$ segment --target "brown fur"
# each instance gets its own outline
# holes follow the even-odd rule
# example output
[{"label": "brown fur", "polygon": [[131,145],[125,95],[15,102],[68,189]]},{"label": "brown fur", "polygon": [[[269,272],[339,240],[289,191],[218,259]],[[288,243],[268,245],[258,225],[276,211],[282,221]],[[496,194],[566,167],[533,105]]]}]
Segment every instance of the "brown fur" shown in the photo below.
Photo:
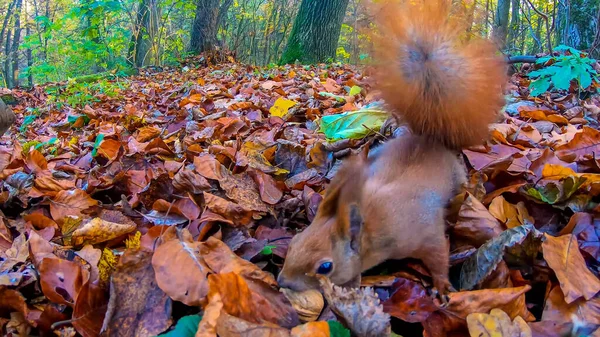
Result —
[{"label": "brown fur", "polygon": [[[494,121],[502,103],[500,85],[504,78],[502,65],[489,42],[472,40],[466,44],[460,43],[459,31],[448,19],[448,8],[446,0],[423,0],[420,6],[408,1],[400,9],[387,7],[381,14],[379,26],[387,40],[380,41],[379,53],[385,75],[380,77],[382,92],[397,116],[411,127],[412,133],[385,143],[375,159],[353,158],[345,163],[334,179],[311,225],[293,238],[283,267],[278,279],[281,286],[299,290],[319,287],[313,275],[323,261],[333,261],[333,269],[327,276],[337,285],[356,285],[362,272],[389,259],[416,258],[422,260],[431,273],[436,288],[443,293],[448,289],[448,249],[445,234],[444,212],[448,202],[467,177],[456,149],[481,142],[488,135],[488,124]],[[356,206],[362,219],[350,216]]]}]

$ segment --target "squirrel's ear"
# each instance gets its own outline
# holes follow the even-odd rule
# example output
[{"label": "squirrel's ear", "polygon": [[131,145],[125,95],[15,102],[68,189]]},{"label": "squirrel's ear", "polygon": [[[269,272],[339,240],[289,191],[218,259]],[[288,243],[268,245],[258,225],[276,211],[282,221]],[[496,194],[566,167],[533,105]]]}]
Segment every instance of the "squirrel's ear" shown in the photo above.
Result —
[{"label": "squirrel's ear", "polygon": [[349,228],[350,244],[352,249],[357,252],[361,251],[360,250],[360,235],[364,222],[359,209],[358,205],[352,202],[349,209],[349,222],[348,220]]}]

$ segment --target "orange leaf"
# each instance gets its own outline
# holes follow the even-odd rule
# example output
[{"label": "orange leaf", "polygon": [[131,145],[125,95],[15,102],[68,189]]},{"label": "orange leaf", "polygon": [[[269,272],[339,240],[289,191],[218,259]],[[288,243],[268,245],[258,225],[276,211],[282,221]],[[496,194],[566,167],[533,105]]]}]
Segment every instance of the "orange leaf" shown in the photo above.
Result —
[{"label": "orange leaf", "polygon": [[81,212],[89,208],[98,204],[97,200],[92,199],[85,191],[76,188],[75,190],[63,191],[58,192],[52,200],[50,204],[50,212],[54,220],[58,222],[68,216],[81,216]]},{"label": "orange leaf", "polygon": [[569,304],[581,297],[589,300],[595,296],[600,290],[600,280],[588,269],[584,259],[579,250],[579,246],[576,238],[571,234],[555,237],[545,234],[545,240],[542,244],[544,257],[550,267],[555,273],[560,283],[562,291],[565,293],[565,300]]}]

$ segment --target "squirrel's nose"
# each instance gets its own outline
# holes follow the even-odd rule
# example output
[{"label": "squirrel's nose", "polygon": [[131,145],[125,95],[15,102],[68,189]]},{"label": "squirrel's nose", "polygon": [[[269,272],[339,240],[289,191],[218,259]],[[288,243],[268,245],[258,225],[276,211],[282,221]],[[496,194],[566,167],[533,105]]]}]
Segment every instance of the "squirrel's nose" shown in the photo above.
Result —
[{"label": "squirrel's nose", "polygon": [[290,284],[291,285],[288,279],[286,279],[284,275],[281,273],[280,272],[277,278],[277,282],[281,288],[290,288]]}]

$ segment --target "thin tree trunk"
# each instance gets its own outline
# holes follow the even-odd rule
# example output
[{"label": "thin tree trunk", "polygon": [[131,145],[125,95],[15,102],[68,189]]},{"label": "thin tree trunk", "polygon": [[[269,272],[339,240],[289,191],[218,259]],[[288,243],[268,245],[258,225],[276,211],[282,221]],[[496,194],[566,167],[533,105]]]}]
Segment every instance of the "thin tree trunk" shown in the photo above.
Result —
[{"label": "thin tree trunk", "polygon": [[[32,87],[34,83],[33,82],[33,75],[31,69],[33,65],[33,58],[32,51],[30,47],[29,46],[26,50],[26,54],[28,70],[28,83],[30,87]],[[26,29],[26,36],[30,36],[31,34],[31,29],[29,24],[27,24]]]},{"label": "thin tree trunk", "polygon": [[152,64],[157,60],[158,54],[153,45],[153,41],[154,41],[158,31],[158,8],[156,0],[141,0],[137,13],[135,32],[132,36],[132,40],[130,44],[130,48],[129,52],[132,59],[131,62],[135,67],[140,67]]},{"label": "thin tree trunk", "polygon": [[6,87],[11,88],[12,86],[12,77],[10,65],[11,63],[11,59],[10,57],[11,51],[12,33],[11,35],[12,30],[9,29],[7,32],[7,35],[5,43],[5,50],[4,75],[5,83]]},{"label": "thin tree trunk", "polygon": [[520,20],[520,0],[511,0],[511,15],[510,24],[508,32],[508,39],[507,44],[508,48],[515,49],[516,47],[516,39],[518,35],[518,32]]},{"label": "thin tree trunk", "polygon": [[20,43],[21,29],[20,20],[22,4],[22,0],[17,0],[15,11],[15,20],[14,35],[12,43],[11,53],[12,63],[12,78],[13,76],[12,84],[14,87],[19,86],[19,65],[18,48]]},{"label": "thin tree trunk", "polygon": [[286,47],[281,59],[282,64],[295,62],[297,60],[303,63],[318,63],[327,61],[334,58],[336,54],[336,50],[341,30],[341,26],[349,0],[302,0],[299,11],[297,15]]},{"label": "thin tree trunk", "polygon": [[509,17],[510,9],[510,0],[498,0],[494,22],[493,32],[493,36],[500,49],[504,49],[506,45],[507,36],[508,30]]},{"label": "thin tree trunk", "polygon": [[0,31],[0,46],[3,44],[5,36],[6,30],[8,27],[9,22],[12,17],[12,12],[14,8],[14,6],[17,0],[10,2],[7,11],[6,15],[3,21],[2,27]]}]

